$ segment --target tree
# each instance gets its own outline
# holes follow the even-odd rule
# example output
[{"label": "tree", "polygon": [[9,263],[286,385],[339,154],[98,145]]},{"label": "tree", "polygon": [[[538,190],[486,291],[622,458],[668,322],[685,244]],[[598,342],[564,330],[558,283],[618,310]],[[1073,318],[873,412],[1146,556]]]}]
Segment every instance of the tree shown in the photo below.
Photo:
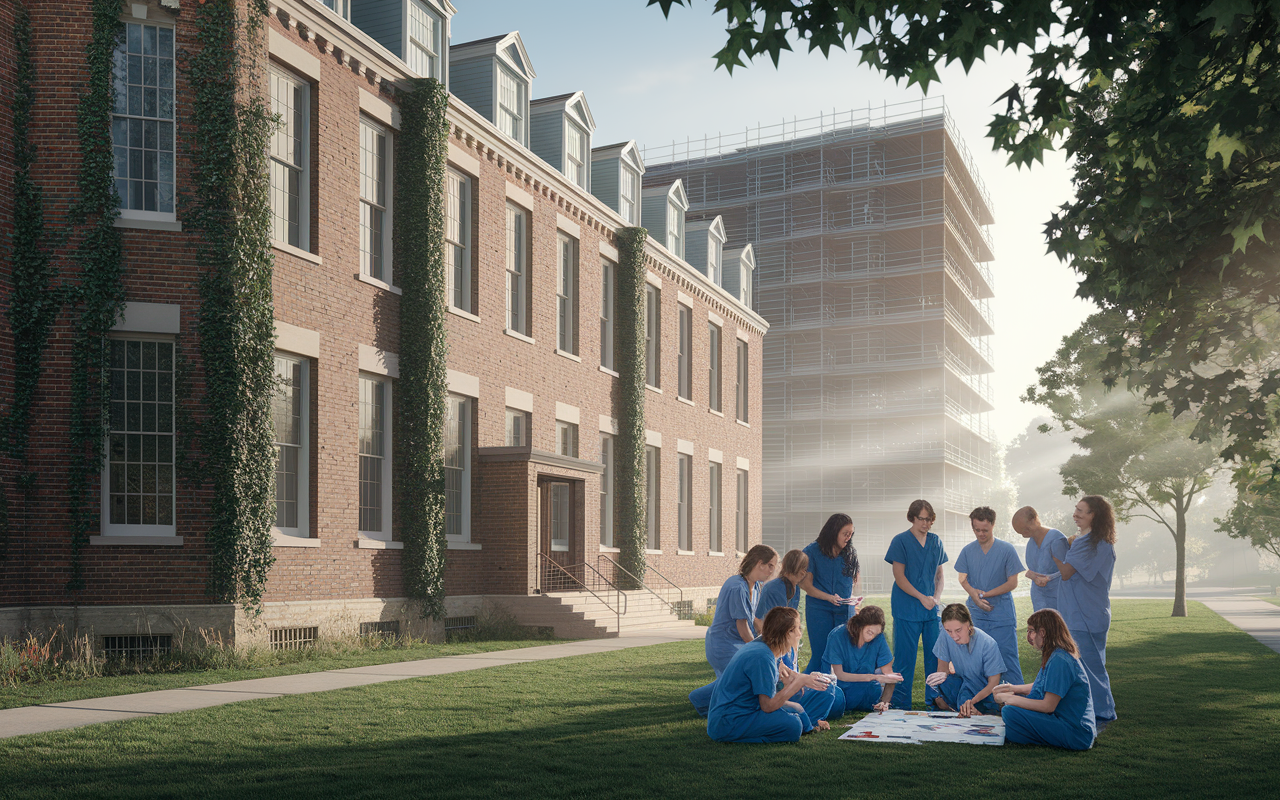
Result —
[{"label": "tree", "polygon": [[1109,349],[1107,342],[1124,323],[1114,314],[1102,313],[1090,317],[1077,331],[1067,337],[1053,359],[1038,369],[1040,383],[1028,389],[1023,400],[1047,406],[1059,426],[1076,434],[1071,438],[1084,452],[1071,456],[1061,468],[1064,495],[1099,494],[1110,498],[1120,519],[1145,518],[1169,531],[1176,548],[1176,578],[1173,616],[1186,616],[1186,562],[1188,539],[1188,513],[1225,467],[1214,444],[1195,441],[1190,434],[1197,421],[1191,414],[1179,420],[1166,413],[1152,413],[1151,404],[1135,393],[1121,389],[1111,390],[1098,376],[1098,365]]},{"label": "tree", "polygon": [[1280,560],[1280,498],[1267,481],[1261,485],[1253,484],[1238,485],[1236,502],[1225,517],[1216,519],[1218,530],[1234,538],[1246,540],[1256,549]]},{"label": "tree", "polygon": [[[1122,381],[1151,400],[1156,411],[1200,412],[1194,434],[1203,442],[1223,438],[1223,457],[1261,466],[1269,480],[1280,484],[1280,470],[1262,445],[1280,425],[1274,398],[1280,390],[1280,367],[1271,344],[1257,335],[1260,326],[1272,325],[1280,306],[1280,180],[1276,179],[1280,131],[1280,23],[1276,6],[1265,0],[1153,0],[1147,3],[1094,0],[1017,0],[944,3],[937,0],[716,0],[715,10],[727,16],[727,42],[715,58],[728,72],[761,54],[776,62],[796,39],[827,55],[832,47],[858,49],[863,62],[896,79],[928,89],[940,64],[958,62],[966,69],[995,51],[1031,51],[1029,75],[995,99],[1005,102],[991,120],[988,136],[1016,165],[1030,165],[1058,145],[1073,157],[1076,197],[1045,225],[1049,249],[1081,273],[1080,296],[1124,313],[1100,365],[1108,386]],[[668,14],[674,5],[693,5],[693,0],[648,0]]]},{"label": "tree", "polygon": [[1069,434],[1056,429],[1046,434],[1039,433],[1040,427],[1050,422],[1050,417],[1040,416],[1028,423],[1027,429],[1011,441],[1005,455],[1008,472],[1018,489],[1017,507],[1028,505],[1035,507],[1044,525],[1062,530],[1069,536],[1076,532],[1071,517],[1072,502],[1064,499],[1060,468],[1072,455],[1080,452],[1080,448],[1072,441]]}]

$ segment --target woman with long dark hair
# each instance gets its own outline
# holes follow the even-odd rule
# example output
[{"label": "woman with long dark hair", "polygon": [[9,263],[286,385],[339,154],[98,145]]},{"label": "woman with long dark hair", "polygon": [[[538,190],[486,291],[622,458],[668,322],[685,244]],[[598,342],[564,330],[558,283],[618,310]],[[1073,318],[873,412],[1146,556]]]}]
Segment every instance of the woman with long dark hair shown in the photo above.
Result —
[{"label": "woman with long dark hair", "polygon": [[1061,615],[1055,609],[1043,609],[1032,614],[1027,621],[1027,642],[1041,651],[1042,663],[1034,683],[1021,685],[1001,684],[995,688],[994,700],[1003,705],[1002,714],[1006,728],[1006,741],[1027,744],[1039,744],[1074,750],[1088,750],[1097,736],[1089,679],[1079,657],[1079,649]]},{"label": "woman with long dark hair", "polygon": [[[836,677],[843,695],[845,711],[883,711],[888,709],[895,685],[902,680],[902,676],[892,671],[893,658],[884,635],[885,615],[881,607],[871,605],[861,608],[845,625],[830,632],[822,658],[824,669],[829,669]],[[829,719],[838,716],[833,713]]]},{"label": "woman with long dark hair", "polygon": [[820,671],[823,651],[829,635],[833,629],[844,626],[851,614],[856,612],[856,599],[852,596],[858,581],[860,569],[857,552],[852,543],[854,528],[852,520],[847,514],[837,513],[831,515],[820,531],[816,540],[802,550],[809,560],[806,575],[800,583],[806,594],[806,623],[811,651],[811,657],[804,672]]},{"label": "woman with long dark hair", "polygon": [[1102,496],[1090,495],[1081,498],[1072,516],[1080,532],[1072,542],[1065,559],[1053,558],[1060,571],[1058,609],[1079,649],[1080,660],[1089,678],[1094,713],[1099,731],[1117,717],[1106,666],[1106,645],[1111,619],[1109,592],[1116,560],[1115,547],[1116,538],[1114,509]]}]

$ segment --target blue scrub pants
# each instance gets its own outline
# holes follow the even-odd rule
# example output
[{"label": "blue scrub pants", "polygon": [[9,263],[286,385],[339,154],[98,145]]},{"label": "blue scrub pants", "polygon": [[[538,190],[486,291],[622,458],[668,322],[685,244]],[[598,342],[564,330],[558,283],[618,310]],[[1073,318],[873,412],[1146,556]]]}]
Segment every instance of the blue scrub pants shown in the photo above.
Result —
[{"label": "blue scrub pants", "polygon": [[844,711],[872,711],[875,704],[879,702],[883,691],[882,684],[875,681],[869,682],[845,682],[840,684],[844,698]]},{"label": "blue scrub pants", "polygon": [[708,732],[713,740],[723,742],[761,743],[798,741],[803,733],[813,727],[805,713],[796,711],[785,706],[769,714],[759,710],[748,716],[740,718],[728,729],[714,721],[709,721]]},{"label": "blue scrub pants", "polygon": [[791,700],[800,704],[804,709],[812,725],[816,725],[817,721],[837,719],[844,713],[844,697],[837,684],[832,683],[823,691],[808,689],[798,696],[793,696]]},{"label": "blue scrub pants", "polygon": [[1089,678],[1092,700],[1096,719],[1106,721],[1114,720],[1117,716],[1108,674],[1105,667],[1106,659],[1105,649],[1108,632],[1094,633],[1081,630],[1070,630],[1071,635],[1079,647],[1081,661]]},{"label": "blue scrub pants", "polygon": [[[940,632],[940,617],[936,614],[927,620],[907,620],[894,617],[894,671],[903,675],[903,681],[895,686],[891,707],[911,710],[913,682],[918,649],[923,636],[925,675],[937,671],[937,660],[932,651]],[[939,692],[933,687],[925,686],[925,705],[929,706]]]},{"label": "blue scrub pants", "polygon": [[[939,688],[939,692],[950,706],[952,711],[958,711],[962,705],[973,697],[974,693],[963,689],[963,679],[953,673]],[[1000,715],[1000,706],[989,697],[976,704],[977,709],[984,714]]]},{"label": "blue scrub pants", "polygon": [[997,645],[1006,668],[1003,674],[1003,680],[1010,683],[1020,685],[1024,683],[1024,679],[1018,654],[1018,637],[1016,625],[1003,625],[996,627],[982,627],[981,629],[994,639]]},{"label": "blue scrub pants", "polygon": [[806,621],[811,657],[803,672],[810,673],[822,670],[822,659],[830,631],[847,623],[851,606],[836,606],[824,600],[806,598]]},{"label": "blue scrub pants", "polygon": [[707,718],[711,702],[712,696],[718,680],[696,689],[691,692],[688,697],[694,708],[700,717]]},{"label": "blue scrub pants", "polygon": [[1053,714],[1048,714],[1017,707],[1004,706],[1002,714],[1006,729],[1006,742],[1037,745],[1044,745],[1073,750],[1086,750],[1092,747],[1094,740],[1091,730],[1078,725],[1073,725]]}]

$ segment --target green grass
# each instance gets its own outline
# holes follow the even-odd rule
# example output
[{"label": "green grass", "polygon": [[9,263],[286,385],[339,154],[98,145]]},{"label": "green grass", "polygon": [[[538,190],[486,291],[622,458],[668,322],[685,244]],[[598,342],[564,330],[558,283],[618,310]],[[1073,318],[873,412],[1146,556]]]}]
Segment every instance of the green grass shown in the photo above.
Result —
[{"label": "green grass", "polygon": [[[806,736],[796,745],[725,745],[710,741],[684,695],[711,676],[697,641],[495,668],[338,691],[239,703],[217,708],[0,741],[0,797],[286,797],[577,798],[736,798],[763,794],[821,798],[1022,797],[1144,798],[1273,796],[1280,773],[1280,657],[1202,606],[1192,602],[1188,618],[1171,618],[1166,601],[1117,601],[1107,656],[1120,718],[1104,733],[1093,750],[1082,753],[1009,745],[999,748],[944,744],[904,745],[840,742],[834,732]],[[1023,668],[1032,674],[1037,662],[1027,648]]]}]

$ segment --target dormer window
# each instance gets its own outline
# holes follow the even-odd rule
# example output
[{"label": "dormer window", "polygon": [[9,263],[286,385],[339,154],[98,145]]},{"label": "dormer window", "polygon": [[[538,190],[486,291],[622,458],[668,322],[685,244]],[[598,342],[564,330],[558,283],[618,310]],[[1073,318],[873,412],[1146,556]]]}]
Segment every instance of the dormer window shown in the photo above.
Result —
[{"label": "dormer window", "polygon": [[[424,77],[441,79],[440,56],[441,20],[418,0],[409,0],[408,9],[408,42],[406,50],[406,62],[413,71]],[[345,0],[333,0],[340,3]]]},{"label": "dormer window", "polygon": [[708,276],[712,282],[718,285],[722,285],[723,243],[713,237],[709,237],[708,246]]},{"label": "dormer window", "polygon": [[566,122],[566,156],[564,173],[570,181],[580,186],[586,187],[587,134],[573,122]]},{"label": "dormer window", "polygon": [[684,220],[684,211],[674,204],[669,203],[667,209],[667,234],[666,247],[670,252],[678,257],[683,258]]},{"label": "dormer window", "polygon": [[619,213],[628,225],[634,225],[638,222],[636,210],[638,205],[639,177],[635,170],[623,165],[621,169],[621,184],[619,198]]},{"label": "dormer window", "polygon": [[351,18],[350,0],[322,0],[324,5],[344,19],[349,21]]},{"label": "dormer window", "polygon": [[525,120],[523,109],[527,107],[526,86],[504,66],[499,66],[499,110],[497,124],[502,132],[518,142],[525,141]]}]

